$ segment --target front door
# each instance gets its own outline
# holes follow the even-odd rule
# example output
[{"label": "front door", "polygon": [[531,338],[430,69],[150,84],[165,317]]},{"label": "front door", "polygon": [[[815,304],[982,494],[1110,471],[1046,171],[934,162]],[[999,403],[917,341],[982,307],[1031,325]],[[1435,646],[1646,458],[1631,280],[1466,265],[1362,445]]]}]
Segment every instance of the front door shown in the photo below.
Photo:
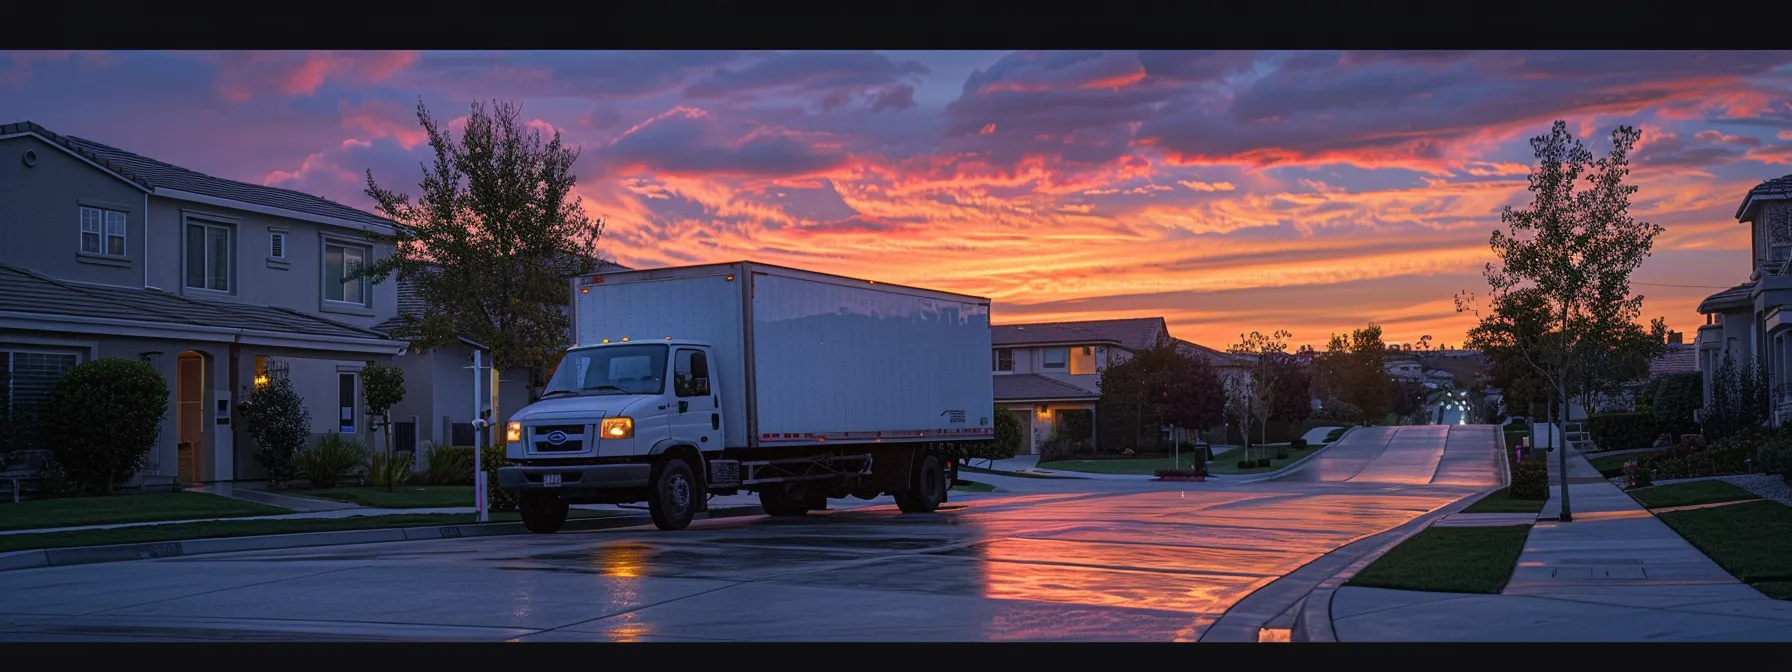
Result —
[{"label": "front door", "polygon": [[196,484],[208,479],[202,478],[203,439],[205,424],[205,358],[198,353],[189,351],[179,354],[176,380],[178,477],[185,484]]},{"label": "front door", "polygon": [[1021,431],[1021,446],[1019,452],[1023,454],[1038,454],[1037,439],[1035,432],[1035,412],[1029,409],[1011,411],[1020,419]]},{"label": "front door", "polygon": [[673,409],[671,427],[673,438],[691,440],[701,451],[722,450],[723,444],[719,399],[706,351],[695,348],[680,348],[675,354],[673,380],[677,407]]}]

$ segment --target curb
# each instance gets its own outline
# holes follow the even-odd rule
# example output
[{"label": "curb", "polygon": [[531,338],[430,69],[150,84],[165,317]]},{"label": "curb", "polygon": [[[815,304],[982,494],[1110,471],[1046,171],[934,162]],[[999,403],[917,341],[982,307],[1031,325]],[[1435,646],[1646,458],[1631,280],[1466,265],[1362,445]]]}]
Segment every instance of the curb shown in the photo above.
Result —
[{"label": "curb", "polygon": [[[96,546],[29,550],[0,554],[0,571],[104,563],[249,551],[274,550],[356,544],[465,538],[529,534],[521,522],[475,523],[444,526],[405,527],[218,538]],[[561,531],[586,531],[632,527],[649,523],[646,515],[621,515],[592,518],[568,519]],[[759,505],[713,509],[698,519],[717,519],[764,514]]]},{"label": "curb", "polygon": [[1329,612],[1334,592],[1356,574],[1396,546],[1429,527],[1439,519],[1460,511],[1495,490],[1489,490],[1475,495],[1470,495],[1420,516],[1397,527],[1352,543],[1370,545],[1372,549],[1332,576],[1322,581],[1303,598],[1291,628],[1291,640],[1297,642],[1338,642]]},{"label": "curb", "polygon": [[1326,450],[1344,441],[1346,437],[1360,427],[1350,427],[1341,435],[1338,440],[1331,443],[1326,444],[1308,455],[1294,462],[1274,471],[1265,474],[1255,475],[1251,478],[1234,482],[1240,484],[1260,482],[1282,477],[1292,473]]},{"label": "curb", "polygon": [[1009,477],[1051,480],[1055,479],[1062,480],[1090,480],[1085,477],[1075,476],[1062,476],[1009,471],[982,468],[962,464],[958,467],[961,472],[978,473]]}]

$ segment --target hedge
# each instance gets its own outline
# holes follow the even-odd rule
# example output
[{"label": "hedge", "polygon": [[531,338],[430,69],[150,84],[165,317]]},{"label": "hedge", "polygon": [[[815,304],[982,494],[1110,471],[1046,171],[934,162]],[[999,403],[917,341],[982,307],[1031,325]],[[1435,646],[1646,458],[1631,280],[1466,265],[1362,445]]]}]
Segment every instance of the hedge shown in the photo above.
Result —
[{"label": "hedge", "polygon": [[1657,429],[1658,424],[1653,413],[1608,413],[1590,415],[1586,426],[1599,450],[1620,450],[1649,447],[1653,445],[1660,433]]}]

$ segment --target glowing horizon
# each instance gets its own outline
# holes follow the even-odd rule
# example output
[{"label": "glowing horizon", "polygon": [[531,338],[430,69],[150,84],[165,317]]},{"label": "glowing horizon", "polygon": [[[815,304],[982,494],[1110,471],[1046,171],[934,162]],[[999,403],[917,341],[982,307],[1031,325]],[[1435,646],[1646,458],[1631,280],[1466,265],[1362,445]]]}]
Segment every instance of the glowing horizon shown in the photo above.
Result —
[{"label": "glowing horizon", "polygon": [[1328,336],[1378,322],[1390,343],[1459,344],[1473,318],[1454,312],[1453,293],[1487,290],[1480,273],[1501,206],[1524,202],[1530,138],[1561,118],[1599,154],[1613,126],[1637,125],[1645,134],[1633,162],[1637,216],[1667,227],[1632,286],[1646,297],[1644,319],[1665,316],[1672,330],[1694,332],[1698,300],[1746,279],[1749,241],[1733,212],[1749,188],[1792,170],[1792,52],[702,52],[0,52],[0,122],[26,121],[217,176],[305,191],[371,211],[364,174],[410,193],[429,152],[412,110],[421,98],[440,119],[456,119],[473,100],[517,100],[531,124],[581,148],[578,192],[590,213],[608,220],[604,254],[636,268],[745,259],[990,297],[995,324],[1162,316],[1177,337],[1221,349],[1249,331],[1291,330],[1296,344],[1322,345]]}]

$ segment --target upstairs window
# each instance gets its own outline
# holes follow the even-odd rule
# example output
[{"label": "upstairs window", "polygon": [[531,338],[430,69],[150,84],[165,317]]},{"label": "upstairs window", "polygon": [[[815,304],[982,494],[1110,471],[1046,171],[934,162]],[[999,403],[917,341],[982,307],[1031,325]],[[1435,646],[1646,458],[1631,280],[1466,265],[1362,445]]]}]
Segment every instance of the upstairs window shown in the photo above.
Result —
[{"label": "upstairs window", "polygon": [[1096,366],[1094,348],[1090,346],[1078,346],[1070,349],[1069,368],[1068,373],[1072,375],[1091,375],[1095,373]]},{"label": "upstairs window", "polygon": [[1069,348],[1049,348],[1044,350],[1043,355],[1043,369],[1050,370],[1065,370],[1068,364],[1069,352]]},{"label": "upstairs window", "polygon": [[232,227],[191,220],[187,225],[185,285],[190,288],[230,292],[232,236]]},{"label": "upstairs window", "polygon": [[287,255],[286,250],[286,233],[282,232],[270,232],[269,257],[273,259],[285,259]]},{"label": "upstairs window", "polygon": [[126,212],[84,206],[79,208],[80,214],[80,248],[83,253],[100,255],[121,257],[126,255]]},{"label": "upstairs window", "polygon": [[997,372],[1012,372],[1014,369],[1014,354],[1012,349],[998,349],[993,352],[993,370]]},{"label": "upstairs window", "polygon": [[353,273],[365,267],[368,251],[364,248],[333,244],[326,244],[325,249],[325,297],[328,301],[361,305],[366,305],[369,293],[370,278],[365,277],[355,277]]}]

